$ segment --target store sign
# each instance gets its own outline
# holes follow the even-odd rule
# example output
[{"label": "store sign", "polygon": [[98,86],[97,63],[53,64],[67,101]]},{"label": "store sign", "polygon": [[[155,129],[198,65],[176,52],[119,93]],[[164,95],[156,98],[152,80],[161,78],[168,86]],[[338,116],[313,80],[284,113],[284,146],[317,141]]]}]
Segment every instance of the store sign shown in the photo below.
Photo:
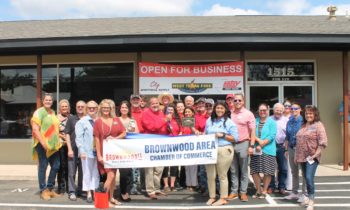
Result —
[{"label": "store sign", "polygon": [[248,64],[248,81],[312,81],[315,79],[314,70],[314,64],[309,62],[307,63],[257,63],[253,62]]},{"label": "store sign", "polygon": [[239,61],[240,62],[233,62],[202,65],[174,65],[143,62],[139,63],[139,80],[140,88],[139,92],[144,95],[159,94],[164,92],[168,92],[174,94],[189,94],[193,95],[206,94],[220,94],[225,95],[229,93],[243,92],[243,83],[244,67],[243,62]]}]

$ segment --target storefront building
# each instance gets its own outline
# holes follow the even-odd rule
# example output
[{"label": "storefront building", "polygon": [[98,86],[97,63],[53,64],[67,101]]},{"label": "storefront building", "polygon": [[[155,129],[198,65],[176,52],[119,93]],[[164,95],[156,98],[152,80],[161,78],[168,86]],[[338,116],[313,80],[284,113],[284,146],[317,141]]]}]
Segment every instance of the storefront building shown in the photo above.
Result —
[{"label": "storefront building", "polygon": [[[43,92],[53,92],[57,101],[64,98],[70,101],[74,111],[74,105],[77,100],[94,100],[99,101],[104,98],[111,98],[118,102],[129,98],[130,94],[140,92],[144,85],[139,82],[139,62],[150,62],[163,64],[196,65],[242,61],[244,65],[244,72],[242,90],[246,96],[246,104],[249,109],[256,110],[258,103],[266,102],[272,105],[277,102],[282,102],[287,99],[304,104],[313,104],[319,107],[322,120],[326,127],[329,140],[329,145],[323,156],[323,163],[337,163],[343,160],[343,144],[340,119],[338,109],[343,97],[343,74],[349,69],[350,33],[350,21],[345,17],[339,17],[335,20],[329,20],[327,16],[234,16],[230,17],[169,17],[68,20],[0,22],[0,70],[1,74],[0,135],[0,164],[31,164],[31,130],[29,124],[31,115],[38,105]],[[219,99],[224,99],[225,95],[219,92],[210,96]],[[174,97],[183,99],[186,94],[179,94]]]}]

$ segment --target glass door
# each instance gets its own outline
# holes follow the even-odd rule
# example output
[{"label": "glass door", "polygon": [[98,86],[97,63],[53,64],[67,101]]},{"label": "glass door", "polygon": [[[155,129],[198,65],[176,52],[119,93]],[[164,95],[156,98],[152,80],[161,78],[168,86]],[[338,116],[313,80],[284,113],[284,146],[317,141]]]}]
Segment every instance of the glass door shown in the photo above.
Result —
[{"label": "glass door", "polygon": [[279,101],[279,86],[250,86],[249,89],[250,94],[249,97],[249,104],[250,110],[255,114],[257,110],[260,103],[265,103],[269,105],[271,110],[273,106],[273,105]]},{"label": "glass door", "polygon": [[284,100],[288,100],[293,102],[297,102],[298,103],[303,107],[306,105],[312,105],[314,100],[313,97],[313,86],[309,85],[310,86],[283,86],[283,92]]}]

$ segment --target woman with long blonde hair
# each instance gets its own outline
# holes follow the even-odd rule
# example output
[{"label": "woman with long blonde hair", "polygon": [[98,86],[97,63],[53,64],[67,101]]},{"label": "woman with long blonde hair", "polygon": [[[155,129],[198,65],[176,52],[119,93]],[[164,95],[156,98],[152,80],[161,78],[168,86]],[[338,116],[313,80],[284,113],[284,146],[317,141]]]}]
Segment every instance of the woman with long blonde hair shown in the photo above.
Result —
[{"label": "woman with long blonde hair", "polygon": [[116,169],[108,168],[104,168],[103,153],[103,142],[110,140],[120,139],[124,139],[126,135],[125,129],[122,123],[118,117],[116,117],[115,110],[115,104],[112,100],[108,99],[103,99],[99,105],[99,109],[98,113],[99,117],[95,122],[94,127],[94,141],[96,145],[96,149],[98,165],[98,168],[101,175],[107,174],[107,178],[104,184],[104,188],[109,192],[110,199],[109,200],[112,206],[115,205],[120,205],[121,203],[114,198],[113,195],[115,187],[115,183]]}]

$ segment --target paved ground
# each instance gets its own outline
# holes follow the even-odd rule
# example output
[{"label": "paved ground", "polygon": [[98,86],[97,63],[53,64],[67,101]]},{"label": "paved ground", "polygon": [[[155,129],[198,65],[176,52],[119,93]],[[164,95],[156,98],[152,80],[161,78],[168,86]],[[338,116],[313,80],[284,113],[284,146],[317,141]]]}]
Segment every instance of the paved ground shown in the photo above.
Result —
[{"label": "paved ground", "polygon": [[[0,209],[14,209],[18,210],[23,209],[29,210],[42,209],[94,209],[93,204],[87,204],[85,200],[78,199],[75,203],[67,199],[67,195],[48,201],[39,200],[36,165],[0,165]],[[184,190],[172,193],[165,197],[161,197],[156,201],[151,201],[143,195],[132,196],[132,202],[123,204],[114,208],[121,209],[155,209],[159,210],[166,209],[180,209],[178,210],[193,209],[197,210],[204,209],[277,209],[285,210],[304,209],[294,202],[283,200],[279,195],[273,195],[264,199],[254,199],[250,198],[249,202],[243,203],[238,200],[230,201],[229,205],[217,207],[206,206],[205,203],[208,198],[203,197],[196,193]],[[341,166],[333,165],[322,165],[317,168],[316,187],[316,209],[326,209],[335,210],[350,209],[350,171],[343,171]],[[249,194],[252,195],[254,191],[253,185],[251,183],[249,189]]]},{"label": "paved ground", "polygon": [[[194,209],[198,210],[203,209],[280,209],[284,210],[305,209],[294,202],[288,201],[277,195],[273,195],[264,199],[254,199],[250,198],[249,202],[243,203],[238,200],[230,201],[229,205],[215,207],[206,206],[205,203],[207,199],[194,192],[184,191],[174,192],[165,197],[161,197],[156,201],[152,201],[142,195],[132,196],[132,202],[128,203],[123,203],[123,205],[114,208],[121,209],[177,209],[181,210],[188,209]],[[83,200],[79,199],[75,202],[68,200],[66,195],[62,197],[54,199],[50,201],[44,201],[39,199],[37,181],[31,180],[0,180],[0,209],[26,209],[30,210],[39,209],[94,209],[93,204],[88,204]],[[333,210],[350,209],[350,181],[348,176],[323,176],[321,177],[316,177],[316,209],[329,209]],[[251,195],[254,189],[250,183],[249,192]]]}]

